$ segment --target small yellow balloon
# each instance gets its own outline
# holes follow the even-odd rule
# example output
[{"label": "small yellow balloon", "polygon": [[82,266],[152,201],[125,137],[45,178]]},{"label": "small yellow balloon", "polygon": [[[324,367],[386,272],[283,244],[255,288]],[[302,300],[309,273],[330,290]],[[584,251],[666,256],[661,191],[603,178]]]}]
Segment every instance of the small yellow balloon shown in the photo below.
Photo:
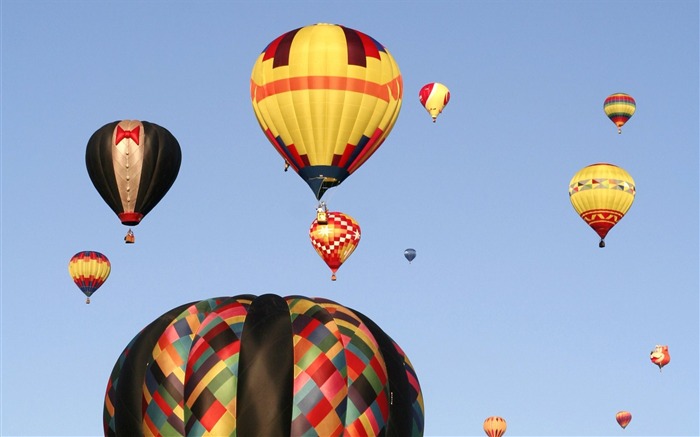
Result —
[{"label": "small yellow balloon", "polygon": [[435,82],[424,85],[419,92],[419,100],[435,122],[437,117],[448,103],[450,99],[450,93],[448,88],[443,84]]}]

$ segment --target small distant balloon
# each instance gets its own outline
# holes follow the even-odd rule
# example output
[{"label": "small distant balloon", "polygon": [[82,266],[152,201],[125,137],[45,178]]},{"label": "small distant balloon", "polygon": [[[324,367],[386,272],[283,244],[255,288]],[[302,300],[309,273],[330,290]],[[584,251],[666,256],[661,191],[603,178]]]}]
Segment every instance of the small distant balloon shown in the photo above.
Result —
[{"label": "small distant balloon", "polygon": [[621,128],[632,116],[635,112],[636,108],[636,102],[630,95],[623,93],[616,93],[607,97],[604,102],[604,110],[606,114],[610,119],[618,128],[618,134],[621,134]]},{"label": "small distant balloon", "polygon": [[435,123],[437,117],[448,103],[450,99],[450,93],[448,88],[443,84],[435,82],[436,83],[428,83],[422,87],[419,93],[419,99],[421,103],[429,113]]},{"label": "small distant balloon", "polygon": [[632,416],[630,412],[626,411],[619,411],[616,415],[616,420],[620,426],[624,429],[630,422],[632,418]]},{"label": "small distant balloon", "polygon": [[99,289],[109,276],[111,271],[111,266],[110,262],[106,256],[98,252],[92,251],[82,251],[74,255],[71,259],[68,266],[69,273],[77,286],[86,296],[86,304],[90,304],[90,296]]},{"label": "small distant balloon", "polygon": [[496,416],[493,416],[486,418],[483,424],[483,428],[485,432],[488,437],[500,437],[504,435],[506,431],[507,427],[506,421],[502,417]]},{"label": "small distant balloon", "polygon": [[659,367],[660,371],[665,365],[669,364],[670,360],[670,356],[667,345],[656,345],[654,349],[650,355],[651,362]]},{"label": "small distant balloon", "polygon": [[409,248],[404,251],[404,255],[407,260],[408,260],[410,264],[416,256],[416,250],[411,248]]}]

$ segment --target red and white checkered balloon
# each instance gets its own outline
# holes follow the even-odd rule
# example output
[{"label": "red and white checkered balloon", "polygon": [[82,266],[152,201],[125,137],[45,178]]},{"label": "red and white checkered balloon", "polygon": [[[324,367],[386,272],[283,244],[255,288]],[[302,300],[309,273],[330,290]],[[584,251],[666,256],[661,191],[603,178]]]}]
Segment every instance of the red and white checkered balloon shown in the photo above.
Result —
[{"label": "red and white checkered balloon", "polygon": [[336,280],[336,273],[338,269],[353,252],[359,243],[361,235],[360,225],[353,218],[340,212],[327,212],[327,224],[320,224],[317,219],[312,223],[309,233],[312,244],[314,248],[328,266],[333,272],[331,279]]}]

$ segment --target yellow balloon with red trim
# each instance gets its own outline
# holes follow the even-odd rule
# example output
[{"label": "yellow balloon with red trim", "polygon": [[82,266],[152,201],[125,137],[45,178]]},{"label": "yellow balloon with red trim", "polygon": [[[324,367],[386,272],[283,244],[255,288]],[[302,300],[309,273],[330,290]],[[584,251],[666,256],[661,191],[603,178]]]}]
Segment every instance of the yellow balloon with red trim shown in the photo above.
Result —
[{"label": "yellow balloon with red trim", "polygon": [[432,118],[433,122],[436,122],[437,117],[448,103],[450,99],[450,93],[448,88],[440,83],[437,82],[424,85],[419,92],[419,99],[421,103],[428,112]]},{"label": "yellow balloon with red trim", "polygon": [[278,37],[268,45],[258,57],[253,67],[250,84],[251,101],[258,123],[269,141],[285,161],[285,169],[290,166],[310,187],[319,201],[328,189],[341,183],[371,157],[387,138],[398,117],[402,102],[403,88],[402,76],[395,60],[384,46],[368,35],[341,25],[319,23],[290,31]]},{"label": "yellow balloon with red trim", "polygon": [[74,255],[69,262],[68,269],[71,276],[75,283],[83,293],[87,296],[86,303],[90,304],[90,296],[102,286],[109,276],[111,272],[111,264],[106,256],[99,252],[93,251],[82,251]]},{"label": "yellow balloon with red trim", "polygon": [[488,437],[500,437],[504,435],[506,431],[507,427],[506,421],[502,417],[496,416],[492,416],[487,418],[486,418],[483,424],[483,428],[485,432]]},{"label": "yellow balloon with red trim", "polygon": [[340,267],[354,251],[359,243],[361,236],[361,230],[359,224],[350,216],[340,212],[326,212],[326,222],[321,222],[317,219],[313,222],[310,228],[309,233],[312,245],[316,251],[332,271],[331,279],[335,281],[337,271]]},{"label": "yellow balloon with red trim", "polygon": [[607,163],[597,163],[585,167],[576,173],[571,180],[569,186],[569,194],[571,203],[578,214],[600,237],[599,247],[605,247],[605,238],[609,231],[623,218],[630,208],[634,200],[636,193],[635,181],[629,173],[620,167]]}]

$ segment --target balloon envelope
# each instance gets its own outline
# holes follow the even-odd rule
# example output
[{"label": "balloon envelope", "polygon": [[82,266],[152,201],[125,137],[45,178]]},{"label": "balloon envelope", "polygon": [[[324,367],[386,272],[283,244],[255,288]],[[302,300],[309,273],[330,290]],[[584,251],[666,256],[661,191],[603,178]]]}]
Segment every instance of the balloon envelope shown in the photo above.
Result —
[{"label": "balloon envelope", "polygon": [[502,417],[496,416],[491,416],[484,420],[483,427],[485,432],[487,436],[492,437],[500,437],[505,434],[507,427],[506,421]]},{"label": "balloon envelope", "polygon": [[359,243],[361,236],[361,232],[359,224],[350,216],[339,212],[327,212],[327,223],[323,224],[318,222],[318,219],[314,220],[310,228],[309,233],[312,245],[316,251],[332,271],[332,280],[336,279],[335,274],[339,268],[353,252]]},{"label": "balloon envelope", "polygon": [[404,254],[405,258],[409,261],[409,264],[416,256],[416,250],[411,248],[404,250]]},{"label": "balloon envelope", "polygon": [[123,224],[130,226],[137,225],[159,202],[165,195],[173,184],[178,174],[181,162],[181,150],[176,138],[166,129],[151,122],[134,120],[123,120],[106,124],[92,135],[88,142],[86,150],[86,165],[91,181],[103,199],[117,215]]},{"label": "balloon envelope", "polygon": [[616,420],[620,426],[624,429],[630,422],[632,418],[632,414],[627,411],[621,411],[616,414]]},{"label": "balloon envelope", "polygon": [[364,163],[380,146],[388,136],[399,114],[403,91],[402,76],[394,59],[383,45],[364,33],[339,25],[321,23],[296,29],[279,36],[266,47],[255,62],[251,76],[251,98],[254,111],[261,128],[270,142],[282,157],[310,187],[318,200],[330,188],[341,183]]},{"label": "balloon envelope", "polygon": [[435,82],[424,85],[419,92],[419,100],[435,122],[437,117],[448,103],[450,99],[450,93],[447,87],[440,83]]},{"label": "balloon envelope", "polygon": [[670,354],[668,350],[668,346],[664,345],[656,345],[656,346],[650,355],[651,362],[659,367],[660,370],[666,365],[670,363]]},{"label": "balloon envelope", "polygon": [[318,435],[322,436],[363,435],[410,436],[423,434],[423,399],[416,374],[405,353],[381,328],[363,314],[326,299],[266,294],[261,296],[244,295],[207,299],[179,306],[160,316],[134,337],[119,357],[108,381],[103,412],[104,435],[121,435],[216,435],[263,436]]},{"label": "balloon envelope", "polygon": [[630,95],[623,93],[616,93],[607,97],[604,102],[604,110],[606,114],[610,119],[618,128],[618,133],[621,133],[621,128],[632,116],[636,110],[636,102]]},{"label": "balloon envelope", "polygon": [[569,184],[569,194],[572,205],[581,218],[601,237],[600,247],[604,247],[604,239],[611,228],[617,224],[627,212],[633,203],[636,192],[635,183],[630,174],[616,165],[604,163],[597,163],[583,168],[573,176]]},{"label": "balloon envelope", "polygon": [[77,286],[87,297],[86,303],[90,302],[89,298],[93,293],[99,289],[109,276],[111,271],[111,266],[110,262],[106,256],[96,251],[81,251],[74,255],[69,262],[68,269],[70,275]]}]

